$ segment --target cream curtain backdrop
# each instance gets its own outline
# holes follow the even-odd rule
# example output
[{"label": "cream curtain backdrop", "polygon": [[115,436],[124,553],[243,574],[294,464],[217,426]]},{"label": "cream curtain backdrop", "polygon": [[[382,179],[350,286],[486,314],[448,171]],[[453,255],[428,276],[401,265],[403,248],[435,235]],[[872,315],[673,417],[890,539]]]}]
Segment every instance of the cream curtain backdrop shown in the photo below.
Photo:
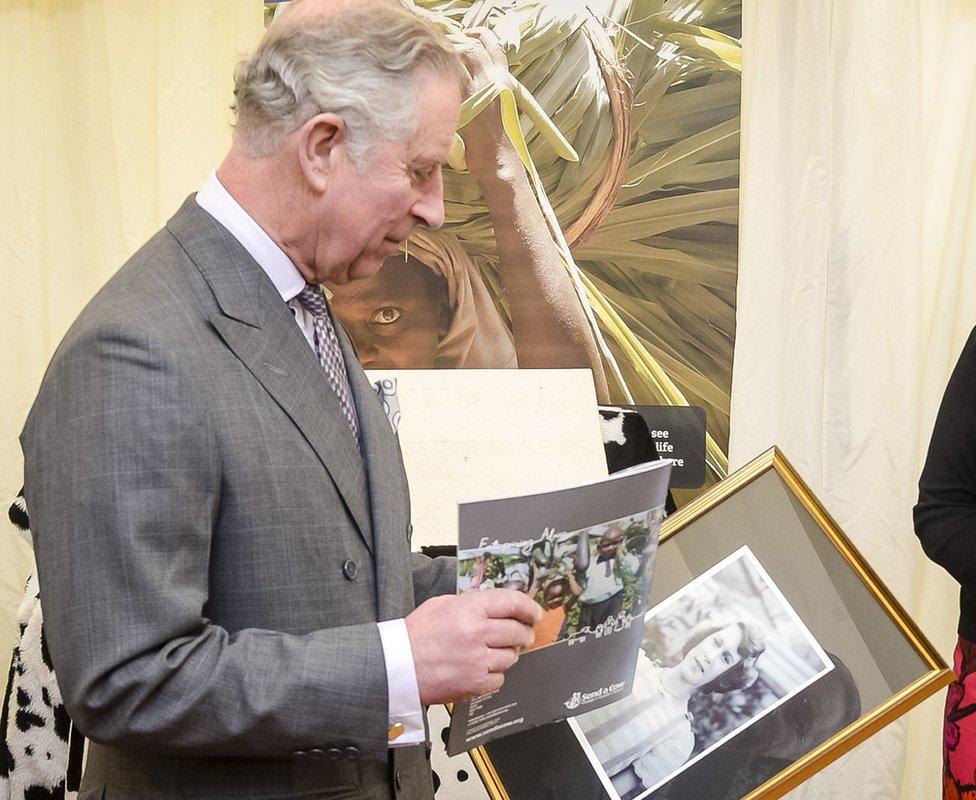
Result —
[{"label": "cream curtain backdrop", "polygon": [[[185,195],[200,185],[228,147],[233,65],[257,42],[264,28],[261,3],[236,0],[54,0],[0,0],[0,94],[4,105],[0,121],[0,299],[0,342],[0,505],[4,511],[22,484],[22,458],[17,438],[48,361],[65,330],[96,290],[178,207]],[[0,538],[0,654],[9,654],[15,628],[11,614],[22,592],[29,565],[28,553],[3,514]]]},{"label": "cream curtain backdrop", "polygon": [[[976,322],[976,91],[976,6],[968,0],[905,0],[901,2],[826,0],[745,1],[744,141],[738,331],[733,392],[732,462],[737,467],[771,443],[778,443],[948,658],[956,613],[956,589],[944,574],[926,566],[912,534],[910,516],[917,477],[942,388],[967,332]],[[6,102],[0,126],[0,275],[5,309],[0,314],[0,498],[14,496],[23,469],[17,437],[47,361],[68,324],[107,277],[174,211],[185,194],[200,184],[228,144],[231,67],[262,33],[261,3],[236,0],[81,0],[37,2],[0,0],[0,94]],[[894,728],[796,792],[801,797],[925,800],[937,797],[941,698],[910,714],[909,730]],[[5,524],[0,535],[0,653],[8,651],[14,628],[10,615],[29,568],[25,550]]]},{"label": "cream curtain backdrop", "polygon": [[[976,5],[969,0],[792,0],[764,3],[746,0],[744,13],[743,150],[737,327],[732,396],[730,462],[734,469],[776,442],[946,657],[952,659],[958,590],[945,573],[927,564],[913,534],[911,518],[919,474],[942,390],[967,334],[976,323],[976,31]],[[944,692],[800,788],[791,797],[842,800],[929,800],[940,796],[942,712]]]}]

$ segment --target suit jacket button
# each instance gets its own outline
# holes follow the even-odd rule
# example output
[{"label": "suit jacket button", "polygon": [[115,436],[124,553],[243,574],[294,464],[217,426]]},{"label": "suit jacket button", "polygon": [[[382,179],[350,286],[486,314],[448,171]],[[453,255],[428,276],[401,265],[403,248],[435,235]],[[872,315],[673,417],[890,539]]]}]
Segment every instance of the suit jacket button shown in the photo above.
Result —
[{"label": "suit jacket button", "polygon": [[408,523],[406,527],[406,536],[408,541],[412,540],[413,528],[412,523]]},{"label": "suit jacket button", "polygon": [[355,579],[358,573],[358,567],[355,561],[348,559],[342,563],[342,571],[345,578],[351,581]]},{"label": "suit jacket button", "polygon": [[361,754],[359,748],[351,745],[344,748],[343,753],[346,757],[352,760],[356,760],[359,759]]},{"label": "suit jacket button", "polygon": [[308,754],[308,752],[304,750],[296,750],[291,753],[292,758],[300,759],[305,758]]},{"label": "suit jacket button", "polygon": [[332,760],[338,760],[342,757],[343,753],[341,749],[333,746],[329,748],[325,751],[325,755]]},{"label": "suit jacket button", "polygon": [[312,748],[308,750],[307,755],[312,758],[317,760],[321,759],[325,757],[325,751],[319,748]]},{"label": "suit jacket button", "polygon": [[395,787],[398,792],[403,790],[402,774],[400,770],[395,771],[394,779]]}]

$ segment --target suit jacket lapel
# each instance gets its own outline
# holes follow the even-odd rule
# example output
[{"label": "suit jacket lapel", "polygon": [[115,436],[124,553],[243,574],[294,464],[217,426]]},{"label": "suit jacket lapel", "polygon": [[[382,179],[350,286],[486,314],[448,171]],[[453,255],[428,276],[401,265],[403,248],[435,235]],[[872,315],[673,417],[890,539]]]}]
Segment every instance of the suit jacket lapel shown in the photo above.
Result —
[{"label": "suit jacket lapel", "polygon": [[213,315],[211,322],[224,341],[291,419],[309,443],[336,485],[367,546],[372,549],[373,536],[369,510],[368,490],[363,462],[338,400],[318,360],[296,324],[291,312],[266,274],[234,237],[201,209],[191,197],[167,226],[184,248],[210,286],[222,313]]},{"label": "suit jacket lapel", "polygon": [[410,551],[407,542],[407,526],[409,522],[409,493],[398,441],[375,388],[359,365],[358,359],[347,336],[336,319],[335,326],[343,353],[359,418],[364,460],[368,467],[368,479],[374,540],[376,573],[383,579],[377,582],[379,616],[381,620],[401,617],[414,608],[413,586],[409,567]]}]

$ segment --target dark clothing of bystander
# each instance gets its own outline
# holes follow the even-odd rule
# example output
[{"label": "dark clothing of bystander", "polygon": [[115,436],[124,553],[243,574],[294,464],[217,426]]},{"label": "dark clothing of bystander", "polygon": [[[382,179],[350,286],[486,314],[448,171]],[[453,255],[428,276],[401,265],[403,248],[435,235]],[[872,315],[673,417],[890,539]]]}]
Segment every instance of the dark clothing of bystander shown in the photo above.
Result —
[{"label": "dark clothing of bystander", "polygon": [[971,641],[976,640],[976,328],[969,338],[948,383],[937,418],[919,485],[919,498],[914,510],[915,530],[928,557],[948,571],[961,585],[959,635]]}]

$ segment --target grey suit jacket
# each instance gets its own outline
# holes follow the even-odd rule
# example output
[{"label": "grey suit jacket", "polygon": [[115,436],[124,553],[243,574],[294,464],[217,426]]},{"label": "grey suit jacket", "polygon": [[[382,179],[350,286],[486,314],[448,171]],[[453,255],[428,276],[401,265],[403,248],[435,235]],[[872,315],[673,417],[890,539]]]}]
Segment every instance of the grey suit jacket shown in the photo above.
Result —
[{"label": "grey suit jacket", "polygon": [[376,621],[404,616],[426,597],[454,589],[454,560],[411,557],[408,492],[398,442],[343,333],[339,332],[361,424],[362,457],[318,361],[268,277],[232,236],[191,199],[106,285],[73,324],[50,364],[21,438],[49,647],[67,710],[92,742],[80,798],[185,800],[191,798],[431,797],[430,773],[423,746],[387,750],[388,700],[384,657]]}]

